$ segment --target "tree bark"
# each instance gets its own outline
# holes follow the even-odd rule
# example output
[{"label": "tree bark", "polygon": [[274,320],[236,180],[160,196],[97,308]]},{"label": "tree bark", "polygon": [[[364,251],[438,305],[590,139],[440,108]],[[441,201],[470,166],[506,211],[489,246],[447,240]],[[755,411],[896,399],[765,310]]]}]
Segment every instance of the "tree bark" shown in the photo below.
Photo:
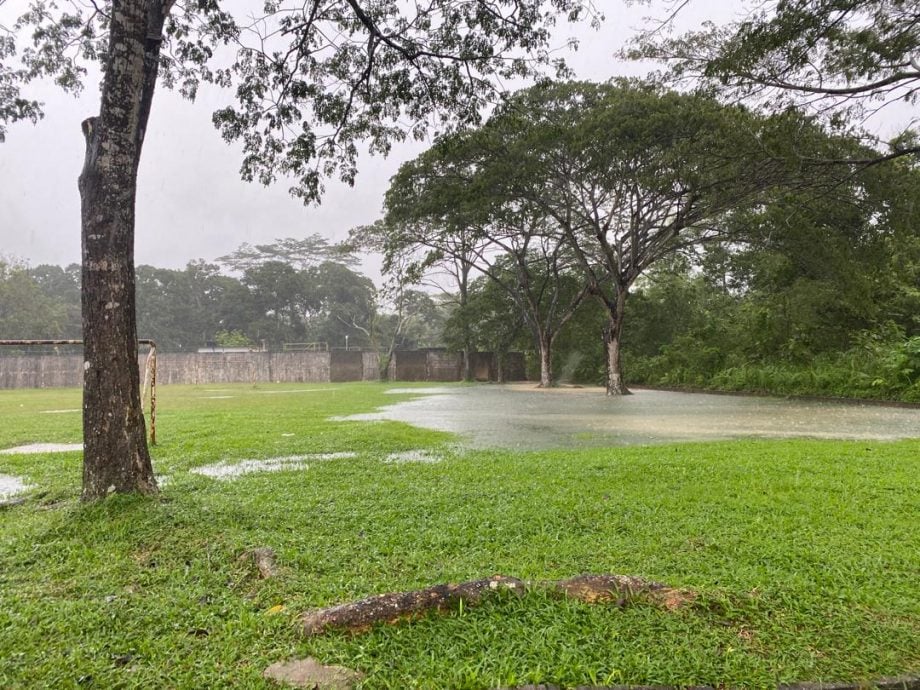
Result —
[{"label": "tree bark", "polygon": [[539,342],[540,352],[540,365],[541,369],[540,378],[540,388],[548,388],[554,385],[552,366],[551,347],[551,342],[546,338],[540,338]]},{"label": "tree bark", "polygon": [[170,7],[169,0],[116,0],[112,3],[108,53],[102,89],[100,114],[82,123],[87,149],[80,181],[82,232],[82,316],[84,349],[83,432],[84,437],[83,500],[96,500],[112,492],[156,493],[157,489],[147,445],[140,393],[135,302],[134,242],[135,210],[138,165],[156,80],[163,23]]},{"label": "tree bark", "polygon": [[311,636],[321,634],[331,629],[342,629],[356,632],[367,630],[375,624],[386,623],[392,624],[431,611],[443,610],[461,603],[468,607],[482,602],[490,595],[503,591],[522,596],[530,590],[547,591],[589,604],[615,603],[621,607],[639,600],[674,611],[696,600],[694,591],[672,588],[660,583],[633,576],[606,574],[595,575],[587,574],[561,580],[539,581],[525,581],[512,577],[497,575],[486,579],[435,585],[424,589],[375,595],[361,600],[309,611],[302,616],[304,635]]},{"label": "tree bark", "polygon": [[622,371],[621,352],[621,338],[625,303],[627,291],[621,288],[617,293],[615,304],[608,304],[608,322],[604,330],[604,340],[606,355],[606,395],[611,396],[618,396],[631,394],[625,383]]},{"label": "tree bark", "polygon": [[496,377],[496,382],[500,384],[505,384],[505,354],[502,350],[495,353]]},{"label": "tree bark", "polygon": [[473,350],[472,339],[472,335],[470,329],[468,307],[468,280],[470,268],[468,263],[463,261],[460,271],[460,280],[458,281],[459,295],[459,304],[462,317],[463,357],[463,372],[462,370],[463,381],[468,382],[474,381],[471,358],[471,354]]}]

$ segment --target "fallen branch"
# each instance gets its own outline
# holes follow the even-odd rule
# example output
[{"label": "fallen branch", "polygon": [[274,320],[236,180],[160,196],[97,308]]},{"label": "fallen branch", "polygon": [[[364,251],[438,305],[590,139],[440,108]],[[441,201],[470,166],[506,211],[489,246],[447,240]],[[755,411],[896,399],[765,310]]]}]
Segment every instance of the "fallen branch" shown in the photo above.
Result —
[{"label": "fallen branch", "polygon": [[378,623],[392,623],[433,610],[443,610],[462,602],[466,606],[479,604],[486,595],[499,591],[508,591],[521,595],[530,590],[548,590],[587,603],[615,602],[622,607],[637,597],[672,610],[696,599],[693,593],[636,577],[615,575],[583,575],[563,580],[530,582],[511,577],[498,575],[490,578],[454,584],[441,584],[418,590],[381,594],[356,601],[307,612],[302,619],[305,635],[319,634],[331,628],[359,631],[365,630]]}]

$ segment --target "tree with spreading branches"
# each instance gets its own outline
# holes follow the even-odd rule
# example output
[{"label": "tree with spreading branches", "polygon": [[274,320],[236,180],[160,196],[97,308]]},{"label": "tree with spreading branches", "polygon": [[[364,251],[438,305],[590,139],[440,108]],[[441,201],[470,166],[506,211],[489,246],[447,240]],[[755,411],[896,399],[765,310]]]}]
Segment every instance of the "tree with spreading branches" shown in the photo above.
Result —
[{"label": "tree with spreading branches", "polygon": [[102,71],[99,114],[84,120],[85,162],[78,184],[81,193],[84,368],[83,434],[84,444],[83,499],[92,501],[113,492],[157,492],[145,436],[139,389],[133,255],[137,172],[157,83],[193,99],[202,84],[229,88],[233,102],[214,113],[214,122],[225,139],[243,144],[242,177],[268,184],[280,178],[293,178],[292,193],[308,202],[320,199],[323,179],[335,174],[350,184],[356,177],[359,143],[365,141],[372,152],[387,153],[394,141],[423,136],[431,129],[478,124],[482,108],[496,97],[499,81],[528,78],[548,67],[565,70],[548,49],[554,20],[600,19],[588,0],[430,0],[419,4],[396,0],[266,0],[255,14],[235,13],[217,0],[81,0],[59,5],[50,0],[34,0],[26,12],[0,34],[0,136],[11,122],[40,119],[42,106],[28,95],[29,82],[48,76],[65,90],[78,91],[97,66]]},{"label": "tree with spreading branches", "polygon": [[603,334],[607,359],[606,385],[609,396],[628,393],[622,373],[621,342],[626,301],[632,285],[651,266],[686,246],[724,237],[725,215],[759,200],[762,192],[779,183],[791,183],[796,175],[783,157],[770,152],[777,131],[768,120],[741,108],[724,106],[710,98],[665,91],[646,84],[627,82],[601,84],[570,82],[539,85],[513,95],[475,135],[478,186],[490,190],[492,205],[534,208],[544,220],[547,232],[556,234],[582,276],[586,293],[600,304],[608,318]]},{"label": "tree with spreading branches", "polygon": [[[670,79],[717,91],[730,99],[762,104],[780,110],[793,105],[810,109],[840,128],[876,140],[861,129],[867,117],[900,103],[915,106],[920,92],[920,12],[916,0],[773,0],[757,4],[744,20],[723,26],[707,24],[703,29],[675,37],[667,36],[659,26],[638,36],[626,56],[669,63]],[[887,143],[888,149],[868,158],[855,157],[836,161],[853,165],[875,164],[895,157],[920,155],[916,116],[913,111],[902,130]],[[681,11],[687,2],[675,3],[675,12]]]}]

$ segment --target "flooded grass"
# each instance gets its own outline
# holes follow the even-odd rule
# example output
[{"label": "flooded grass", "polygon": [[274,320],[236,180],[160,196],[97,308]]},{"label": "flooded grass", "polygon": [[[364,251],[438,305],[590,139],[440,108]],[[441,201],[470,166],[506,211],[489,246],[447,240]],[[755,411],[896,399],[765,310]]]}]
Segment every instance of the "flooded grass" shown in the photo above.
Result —
[{"label": "flooded grass", "polygon": [[[531,450],[636,445],[752,438],[814,438],[863,440],[893,440],[920,437],[920,409],[754,397],[639,390],[628,396],[608,398],[600,388],[576,388],[536,389],[531,383],[506,386],[463,386],[435,389],[414,389],[427,396],[389,405],[376,412],[361,414],[345,419],[401,421],[457,434],[471,447]],[[427,398],[429,390],[439,393]]]},{"label": "flooded grass", "polygon": [[[0,687],[81,687],[271,688],[260,673],[273,662],[307,656],[367,673],[364,688],[483,688],[552,682],[563,687],[615,683],[771,688],[792,681],[849,681],[920,672],[920,499],[915,488],[920,469],[920,441],[764,439],[628,446],[560,447],[536,452],[501,449],[456,451],[456,437],[396,421],[348,422],[331,420],[393,404],[383,384],[328,385],[329,395],[259,395],[267,387],[226,386],[236,398],[216,405],[199,400],[202,387],[161,387],[158,446],[152,449],[156,472],[170,477],[162,500],[116,496],[96,505],[79,504],[80,456],[76,453],[0,456],[0,473],[26,484],[24,503],[0,511]],[[647,604],[593,606],[550,596],[500,597],[483,605],[356,634],[300,637],[300,612],[385,592],[504,574],[532,580],[557,579],[587,572],[631,574],[699,592],[696,603],[675,613]],[[0,448],[36,440],[71,443],[79,439],[79,416],[36,414],[73,405],[78,391],[1,391]],[[224,482],[194,473],[196,468],[327,454],[358,453],[340,461],[307,461],[309,472],[252,472]],[[239,556],[263,545],[275,550],[279,575],[264,580]],[[389,456],[450,459],[440,463],[383,461]],[[539,434],[540,416],[525,421]],[[431,404],[454,392],[425,399]]]},{"label": "flooded grass", "polygon": [[390,454],[385,457],[384,462],[389,464],[412,463],[435,464],[442,462],[445,457],[440,453],[433,452],[426,450],[410,450]]},{"label": "flooded grass", "polygon": [[83,448],[82,444],[39,443],[38,443],[33,443],[0,450],[0,455],[14,455],[37,454],[55,453],[72,452],[82,452]]},{"label": "flooded grass", "polygon": [[13,497],[29,489],[29,485],[25,484],[21,478],[15,476],[0,474],[0,500]]},{"label": "flooded grass", "polygon": [[263,459],[253,459],[223,462],[192,468],[189,472],[221,480],[232,480],[250,474],[264,472],[275,472],[308,468],[311,461],[322,461],[351,458],[355,458],[358,454],[354,452],[336,452],[332,453],[319,453],[279,457]]}]

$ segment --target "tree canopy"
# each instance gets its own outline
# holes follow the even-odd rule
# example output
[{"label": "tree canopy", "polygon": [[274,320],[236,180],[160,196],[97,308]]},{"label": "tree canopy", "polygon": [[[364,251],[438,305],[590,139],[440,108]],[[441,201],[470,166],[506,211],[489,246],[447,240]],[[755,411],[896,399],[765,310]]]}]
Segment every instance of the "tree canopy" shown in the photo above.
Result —
[{"label": "tree canopy", "polygon": [[[830,122],[854,132],[859,130],[866,116],[900,102],[916,105],[920,86],[920,17],[914,0],[775,0],[757,5],[746,19],[726,26],[711,25],[675,38],[664,38],[657,30],[638,37],[633,50],[626,52],[633,57],[665,61],[671,64],[672,77],[696,87],[712,88],[750,104],[761,103],[780,109],[796,104],[827,116]],[[914,117],[889,143],[891,156],[920,154]]]}]

